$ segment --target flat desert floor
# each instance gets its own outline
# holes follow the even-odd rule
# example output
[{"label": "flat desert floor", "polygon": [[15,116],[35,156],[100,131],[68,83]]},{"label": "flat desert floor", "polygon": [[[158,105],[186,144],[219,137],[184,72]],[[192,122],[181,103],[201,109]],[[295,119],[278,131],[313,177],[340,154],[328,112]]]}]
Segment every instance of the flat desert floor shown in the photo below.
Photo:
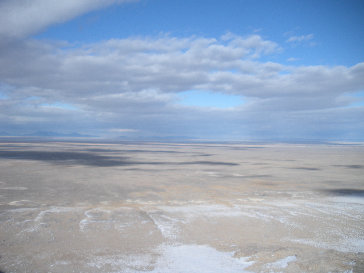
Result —
[{"label": "flat desert floor", "polygon": [[48,142],[39,143],[1,142],[0,148],[0,272],[139,272],[166,273],[305,272],[364,272],[364,145],[357,144],[343,145],[317,144],[313,145],[275,144],[163,144],[159,143],[123,144],[111,144]]}]

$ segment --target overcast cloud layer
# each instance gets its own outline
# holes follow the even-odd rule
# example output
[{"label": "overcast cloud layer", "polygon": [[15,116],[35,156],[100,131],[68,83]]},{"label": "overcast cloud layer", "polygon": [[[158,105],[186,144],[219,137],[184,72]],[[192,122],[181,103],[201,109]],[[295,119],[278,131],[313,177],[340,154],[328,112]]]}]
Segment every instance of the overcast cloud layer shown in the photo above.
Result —
[{"label": "overcast cloud layer", "polygon": [[[0,131],[12,134],[26,134],[38,130],[68,133],[75,132],[100,136],[126,135],[131,136],[184,136],[214,139],[335,139],[339,140],[364,139],[364,116],[363,97],[357,95],[364,90],[364,62],[352,66],[288,66],[272,61],[283,50],[283,46],[255,34],[244,36],[227,33],[220,37],[175,37],[167,35],[109,40],[77,46],[61,41],[46,42],[25,37],[44,28],[49,24],[63,22],[82,13],[121,1],[22,1],[1,1],[0,34],[3,38],[0,44]],[[178,94],[190,90],[201,90],[242,96],[244,103],[238,107],[225,109],[186,106],[181,104]],[[313,39],[313,35],[290,37],[287,42],[296,42]]]}]

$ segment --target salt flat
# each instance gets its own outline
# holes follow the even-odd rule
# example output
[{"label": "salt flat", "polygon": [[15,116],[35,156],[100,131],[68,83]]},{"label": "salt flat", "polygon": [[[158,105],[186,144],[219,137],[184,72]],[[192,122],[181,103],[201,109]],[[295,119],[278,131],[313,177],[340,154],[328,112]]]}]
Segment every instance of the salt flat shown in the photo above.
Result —
[{"label": "salt flat", "polygon": [[38,143],[2,142],[0,146],[0,271],[5,272],[237,272],[364,272],[364,146],[360,144],[248,144],[196,144],[146,143],[132,144],[49,142]]}]

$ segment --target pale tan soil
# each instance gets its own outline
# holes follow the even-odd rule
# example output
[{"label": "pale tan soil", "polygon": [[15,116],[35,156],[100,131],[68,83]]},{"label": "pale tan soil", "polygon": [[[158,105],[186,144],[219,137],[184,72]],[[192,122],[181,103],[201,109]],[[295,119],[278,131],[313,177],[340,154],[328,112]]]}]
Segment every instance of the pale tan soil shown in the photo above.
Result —
[{"label": "pale tan soil", "polygon": [[110,144],[54,143],[0,143],[0,271],[7,272],[220,272],[364,272],[364,145],[310,145],[266,144],[262,145],[224,144]]}]

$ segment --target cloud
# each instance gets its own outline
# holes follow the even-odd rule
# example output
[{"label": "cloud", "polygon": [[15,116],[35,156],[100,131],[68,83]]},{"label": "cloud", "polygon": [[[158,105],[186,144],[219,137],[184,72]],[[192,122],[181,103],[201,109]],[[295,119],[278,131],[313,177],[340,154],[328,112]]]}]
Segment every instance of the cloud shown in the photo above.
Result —
[{"label": "cloud", "polygon": [[137,132],[137,130],[133,129],[126,129],[114,128],[109,130],[112,132],[121,133],[128,133]]},{"label": "cloud", "polygon": [[314,37],[314,35],[312,34],[306,34],[308,35],[294,36],[290,36],[286,41],[286,42],[293,43],[297,43],[309,41],[313,39]]},{"label": "cloud", "polygon": [[[166,36],[153,39],[133,39],[111,40],[74,49],[63,49],[56,44],[49,44],[37,41],[27,41],[15,43],[2,49],[0,53],[1,60],[4,65],[0,69],[0,75],[5,83],[21,87],[32,87],[30,93],[40,96],[51,96],[57,98],[67,97],[77,89],[78,96],[98,94],[102,89],[102,94],[114,94],[152,90],[164,93],[179,92],[203,86],[215,90],[214,85],[223,79],[225,87],[218,91],[226,92],[234,88],[235,75],[231,70],[238,70],[240,75],[263,74],[269,75],[280,72],[281,65],[272,63],[262,64],[252,61],[257,57],[268,52],[272,52],[276,46],[273,42],[260,40],[255,37],[239,37],[227,41],[214,39],[192,37],[181,39]],[[224,81],[223,77],[227,77],[232,83]],[[22,62],[15,62],[19,58]]]},{"label": "cloud", "polygon": [[[119,133],[113,128],[128,128],[131,132],[149,135],[188,135],[202,137],[212,136],[219,138],[278,136],[318,136],[325,127],[328,134],[341,136],[350,131],[351,137],[364,133],[364,124],[358,117],[363,114],[363,107],[350,107],[352,100],[342,98],[349,94],[364,90],[364,62],[351,66],[291,66],[265,60],[280,53],[281,49],[277,43],[263,39],[260,35],[242,36],[229,33],[219,38],[199,37],[195,36],[182,38],[166,36],[116,39],[75,47],[69,44],[31,40],[17,40],[0,46],[0,83],[0,94],[0,124],[10,130],[59,129],[72,131],[76,128],[94,136],[101,132]],[[201,90],[244,97],[244,104],[229,111],[189,107],[178,104],[178,94],[189,90]]]},{"label": "cloud", "polygon": [[132,0],[64,0],[60,1],[54,0],[4,0],[0,2],[0,37],[22,38],[42,30],[48,26],[57,23],[62,23],[84,13],[116,3],[129,2]]},{"label": "cloud", "polygon": [[286,60],[289,62],[295,62],[301,59],[298,58],[292,57],[291,57]]}]

